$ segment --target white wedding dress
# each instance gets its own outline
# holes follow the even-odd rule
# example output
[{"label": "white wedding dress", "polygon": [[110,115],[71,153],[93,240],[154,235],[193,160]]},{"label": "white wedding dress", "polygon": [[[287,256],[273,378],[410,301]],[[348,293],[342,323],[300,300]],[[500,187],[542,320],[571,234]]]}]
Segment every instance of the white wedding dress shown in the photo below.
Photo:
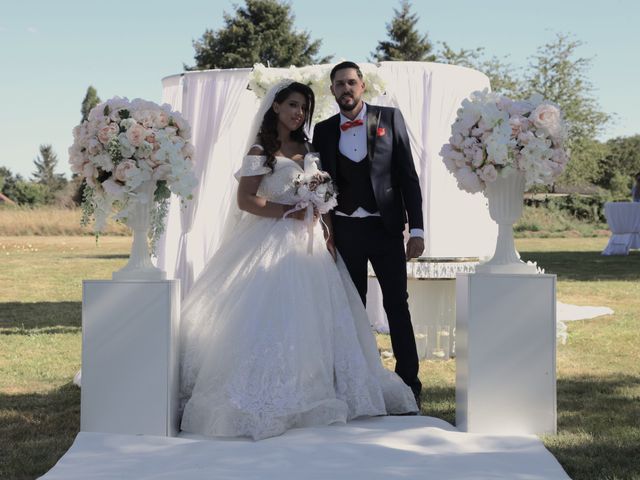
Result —
[{"label": "white wedding dress", "polygon": [[[181,395],[183,410],[182,431],[211,436],[247,436],[258,439],[279,435],[291,428],[345,422],[356,417],[415,412],[417,408],[411,389],[381,364],[375,340],[364,308],[341,258],[335,263],[325,247],[321,224],[313,227],[313,252],[308,252],[308,226],[301,220],[267,218],[246,214],[235,230],[233,238],[223,243],[202,272],[183,303],[181,323]],[[277,203],[295,204],[293,180],[302,170],[299,164],[287,157],[277,157],[273,173],[264,164],[265,156],[246,156],[236,177],[265,174],[257,194]]]}]

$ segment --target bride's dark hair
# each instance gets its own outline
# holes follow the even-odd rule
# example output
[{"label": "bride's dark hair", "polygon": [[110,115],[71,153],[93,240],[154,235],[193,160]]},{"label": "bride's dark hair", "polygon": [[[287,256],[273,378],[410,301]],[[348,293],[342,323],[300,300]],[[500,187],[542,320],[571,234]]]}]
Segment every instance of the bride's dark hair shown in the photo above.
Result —
[{"label": "bride's dark hair", "polygon": [[[293,82],[278,92],[274,98],[274,102],[280,104],[284,102],[293,93],[300,93],[305,97],[307,105],[304,122],[298,129],[290,132],[290,138],[301,143],[308,141],[308,137],[305,131],[305,127],[310,128],[315,103],[314,94],[310,87],[298,82]],[[258,133],[258,139],[260,144],[264,149],[264,153],[267,157],[265,165],[273,170],[275,163],[275,153],[281,148],[281,143],[278,139],[278,129],[277,131],[278,117],[272,105],[265,114]]]}]

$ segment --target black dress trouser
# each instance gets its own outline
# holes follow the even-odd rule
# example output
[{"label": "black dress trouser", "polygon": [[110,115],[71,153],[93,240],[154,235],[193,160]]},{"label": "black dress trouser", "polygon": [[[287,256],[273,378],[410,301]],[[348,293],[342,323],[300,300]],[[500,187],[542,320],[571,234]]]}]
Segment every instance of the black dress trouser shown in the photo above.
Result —
[{"label": "black dress trouser", "polygon": [[370,261],[380,285],[383,298],[383,304],[388,320],[393,351],[396,359],[396,372],[405,383],[417,394],[421,391],[421,384],[418,378],[418,358],[414,334],[411,322],[408,304],[406,261],[403,232],[390,233],[384,226],[380,217],[353,218],[335,215],[332,217],[336,248],[344,261],[364,305],[366,305],[367,281],[367,262]]}]

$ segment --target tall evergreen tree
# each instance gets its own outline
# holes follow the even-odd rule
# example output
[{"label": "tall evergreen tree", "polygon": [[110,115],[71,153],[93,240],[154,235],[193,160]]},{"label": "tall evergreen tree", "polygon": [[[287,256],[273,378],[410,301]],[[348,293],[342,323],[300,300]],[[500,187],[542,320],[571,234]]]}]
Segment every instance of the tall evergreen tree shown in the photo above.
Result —
[{"label": "tall evergreen tree", "polygon": [[96,89],[92,86],[89,86],[87,90],[86,94],[82,102],[81,110],[82,118],[81,122],[87,120],[90,110],[101,102],[100,98],[98,97]]},{"label": "tall evergreen tree", "polygon": [[54,152],[50,144],[43,145],[40,145],[40,155],[33,160],[36,167],[36,171],[32,173],[33,181],[40,184],[47,186],[50,190],[52,194],[66,185],[66,180],[63,174],[56,174],[54,171],[58,161],[58,157]]},{"label": "tall evergreen tree", "polygon": [[290,5],[276,0],[245,0],[245,6],[236,6],[234,14],[224,13],[224,27],[216,31],[207,29],[201,38],[194,43],[196,65],[191,67],[185,66],[185,70],[197,70],[217,68],[231,68],[250,67],[257,63],[273,67],[301,66],[328,62],[332,57],[317,58],[322,40],[311,41],[309,32],[294,29],[294,17]]},{"label": "tall evergreen tree", "polygon": [[375,51],[371,53],[372,57],[377,61],[385,61],[389,60],[404,61],[435,61],[436,57],[431,52],[433,47],[429,40],[427,34],[421,36],[416,29],[416,25],[419,19],[416,13],[411,13],[411,3],[407,0],[401,0],[400,6],[400,10],[394,9],[394,18],[386,26],[388,36],[389,40],[383,41],[379,41]]}]

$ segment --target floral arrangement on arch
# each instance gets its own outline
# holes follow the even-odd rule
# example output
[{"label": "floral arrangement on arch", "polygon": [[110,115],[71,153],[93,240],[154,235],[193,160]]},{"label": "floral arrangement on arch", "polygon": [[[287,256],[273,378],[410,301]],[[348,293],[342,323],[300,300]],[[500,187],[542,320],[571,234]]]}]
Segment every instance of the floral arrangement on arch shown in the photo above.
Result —
[{"label": "floral arrangement on arch", "polygon": [[169,104],[160,105],[140,99],[130,101],[126,98],[115,97],[94,107],[90,112],[88,118],[73,129],[74,143],[69,149],[69,160],[72,172],[81,175],[88,186],[84,189],[81,224],[86,225],[93,219],[96,233],[101,232],[110,216],[125,222],[136,202],[150,202],[150,224],[151,249],[153,252],[157,240],[164,229],[164,222],[168,209],[168,200],[172,192],[183,200],[191,198],[191,193],[197,183],[192,170],[193,145],[189,142],[191,134],[190,126],[178,112],[172,111]]},{"label": "floral arrangement on arch", "polygon": [[[249,89],[253,91],[259,99],[263,98],[270,89],[283,79],[287,78],[308,85],[312,90],[315,97],[315,117],[319,120],[326,119],[337,111],[335,100],[329,89],[330,79],[330,72],[334,65],[318,65],[299,67],[292,66],[287,69],[277,68],[268,68],[261,64],[255,64],[249,76]],[[366,87],[363,98],[366,102],[383,94],[386,88],[386,83],[378,72],[378,66],[363,63],[360,67]]]},{"label": "floral arrangement on arch", "polygon": [[498,175],[506,175],[514,169],[524,172],[527,187],[537,184],[551,184],[564,170],[569,159],[564,145],[567,137],[567,130],[560,108],[537,94],[526,100],[514,100],[486,90],[472,92],[470,99],[465,99],[452,126],[449,142],[442,147],[440,153],[448,170],[453,173],[461,189],[471,193],[483,191],[487,183],[495,181]]}]

